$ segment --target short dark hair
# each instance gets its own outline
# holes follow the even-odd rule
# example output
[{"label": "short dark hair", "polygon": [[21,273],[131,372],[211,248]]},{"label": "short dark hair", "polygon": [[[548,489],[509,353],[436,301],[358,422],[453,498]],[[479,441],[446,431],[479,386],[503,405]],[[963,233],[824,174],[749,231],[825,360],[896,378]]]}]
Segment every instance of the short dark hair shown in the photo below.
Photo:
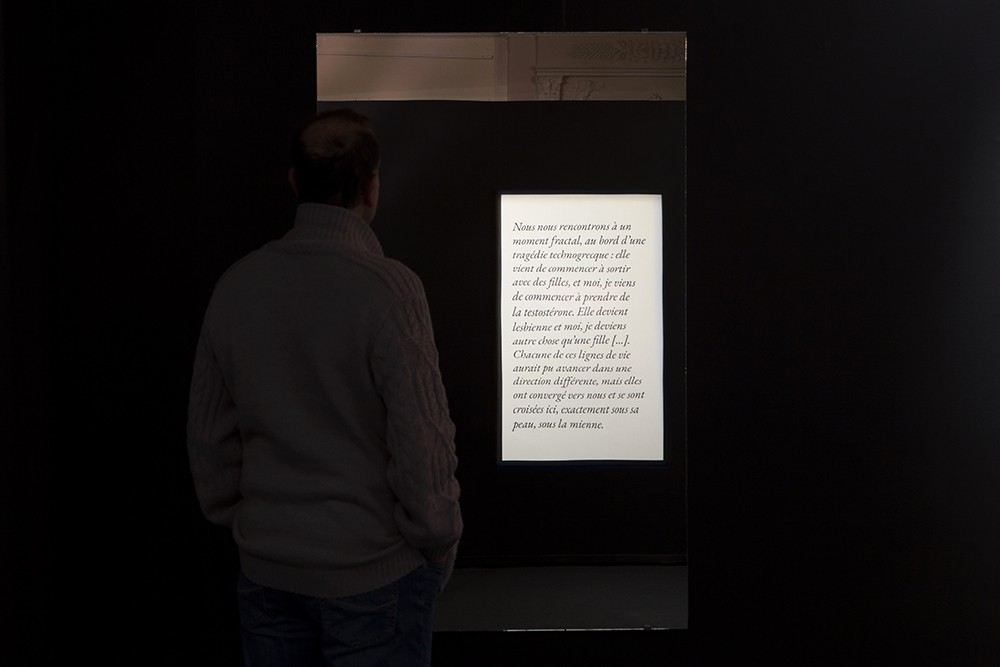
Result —
[{"label": "short dark hair", "polygon": [[342,108],[320,113],[304,124],[294,137],[292,148],[292,158],[299,201],[323,203],[352,208],[362,200],[364,186],[379,168],[379,150],[370,119],[350,109]]}]

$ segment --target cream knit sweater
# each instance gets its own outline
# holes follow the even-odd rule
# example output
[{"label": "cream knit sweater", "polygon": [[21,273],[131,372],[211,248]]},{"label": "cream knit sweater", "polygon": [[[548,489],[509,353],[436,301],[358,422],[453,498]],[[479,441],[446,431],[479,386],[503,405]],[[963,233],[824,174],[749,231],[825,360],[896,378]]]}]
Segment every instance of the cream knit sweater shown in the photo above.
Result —
[{"label": "cream knit sweater", "polygon": [[208,520],[231,527],[245,574],[258,584],[318,597],[339,597],[368,591],[398,579],[429,560],[444,561],[450,573],[462,528],[454,440],[425,295],[417,275],[401,264],[385,257],[369,225],[345,209],[317,204],[301,204],[292,231],[234,264],[218,282],[206,312],[196,355],[189,402],[188,449],[198,500]]}]

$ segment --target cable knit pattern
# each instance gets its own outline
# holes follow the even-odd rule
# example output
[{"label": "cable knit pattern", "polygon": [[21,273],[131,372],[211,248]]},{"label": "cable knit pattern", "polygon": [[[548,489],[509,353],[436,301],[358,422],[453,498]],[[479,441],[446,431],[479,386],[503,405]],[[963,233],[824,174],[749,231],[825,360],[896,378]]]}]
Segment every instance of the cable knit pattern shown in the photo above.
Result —
[{"label": "cable knit pattern", "polygon": [[249,578],[266,586],[319,597],[341,597],[371,590],[400,578],[428,560],[444,561],[450,574],[462,529],[454,440],[426,298],[419,278],[404,265],[385,257],[375,235],[365,222],[342,208],[303,203],[288,234],[235,263],[218,282],[207,310],[196,354],[189,407],[188,444],[191,467],[201,508],[211,521],[230,527],[240,552],[241,565]]}]

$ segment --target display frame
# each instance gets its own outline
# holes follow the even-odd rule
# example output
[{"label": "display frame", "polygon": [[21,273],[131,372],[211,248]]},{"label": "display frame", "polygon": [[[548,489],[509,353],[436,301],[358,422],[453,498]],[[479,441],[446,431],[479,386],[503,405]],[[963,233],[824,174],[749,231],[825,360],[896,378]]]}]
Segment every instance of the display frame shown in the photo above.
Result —
[{"label": "display frame", "polygon": [[[664,245],[663,193],[643,188],[621,189],[561,189],[555,190],[502,189],[497,192],[497,287],[497,394],[498,398],[496,463],[504,467],[537,466],[659,466],[668,463],[666,392],[665,321],[665,274],[663,270]],[[556,416],[550,417],[543,413],[540,405],[513,407],[509,413],[505,404],[527,398],[527,391],[522,395],[510,391],[509,376],[524,367],[511,361],[508,346],[519,341],[516,336],[509,340],[508,324],[513,320],[515,333],[517,324],[513,317],[506,317],[504,313],[514,305],[514,314],[520,311],[511,299],[521,297],[519,288],[513,295],[505,294],[507,288],[532,283],[530,278],[510,281],[512,274],[505,269],[516,262],[504,256],[512,248],[504,242],[507,230],[505,225],[514,221],[504,219],[504,201],[515,207],[530,204],[544,208],[552,215],[607,215],[613,207],[617,212],[616,220],[609,220],[607,224],[585,224],[567,225],[565,219],[552,225],[542,225],[543,231],[553,231],[557,228],[578,231],[582,228],[591,231],[585,239],[581,233],[576,239],[552,235],[551,242],[577,245],[582,252],[570,253],[578,264],[567,267],[549,266],[549,270],[583,271],[591,280],[583,279],[567,280],[561,277],[547,276],[545,291],[534,296],[566,300],[579,307],[575,318],[590,317],[594,311],[585,305],[590,299],[617,302],[620,296],[630,300],[634,295],[631,288],[613,291],[598,286],[601,282],[636,285],[636,281],[619,279],[619,273],[636,268],[626,261],[632,253],[646,250],[639,243],[645,244],[648,234],[652,233],[654,286],[640,285],[640,290],[652,290],[652,302],[648,297],[644,303],[627,302],[606,304],[625,308],[596,308],[598,316],[604,311],[620,314],[640,305],[638,318],[654,325],[653,330],[645,330],[654,341],[652,354],[655,370],[649,370],[649,364],[642,370],[633,371],[634,363],[651,354],[647,349],[640,352],[640,359],[633,361],[631,357],[635,350],[625,351],[630,334],[629,325],[636,315],[622,323],[603,325],[621,329],[620,335],[605,335],[599,332],[582,340],[576,333],[560,338],[563,350],[570,339],[580,343],[589,343],[593,340],[604,339],[592,345],[601,345],[600,354],[583,351],[584,362],[594,362],[589,368],[590,377],[567,376],[565,382],[579,384],[575,393],[564,387],[561,398],[558,393],[550,395],[558,403],[568,398],[575,401],[601,401],[606,403],[598,407],[564,404],[551,404],[544,407],[545,412]],[[579,455],[552,455],[560,447],[551,445],[539,455],[528,456],[509,451],[504,445],[511,440],[507,431],[519,424],[531,430],[543,430],[553,440],[573,441],[574,451],[581,451]],[[639,421],[644,426],[640,440],[656,442],[634,446],[633,451],[623,450],[623,456],[605,455],[621,445],[609,444],[616,436],[620,437],[622,427],[635,426],[628,421]],[[630,248],[628,231],[633,227],[622,216],[638,214],[656,218],[643,220],[649,227],[639,239],[633,236]],[[535,353],[569,359],[576,356],[575,351],[551,350],[555,341],[542,333],[541,342],[549,344],[549,352]],[[591,422],[581,428],[568,413],[579,414],[581,410],[586,414],[600,414],[599,422]],[[647,413],[651,405],[658,413],[652,420],[640,420],[631,416],[640,412],[639,400]],[[531,423],[517,422],[512,413],[519,410],[533,410]],[[602,324],[580,320],[565,326],[589,329]],[[538,377],[527,379],[526,383],[551,385],[551,381],[544,378],[544,372]],[[654,381],[653,396],[648,399],[635,399],[636,394],[650,392],[650,380]],[[600,434],[609,419],[618,424],[618,429]],[[530,272],[536,281],[542,279],[537,277],[535,266],[521,266],[520,270]],[[552,294],[552,281],[563,282],[554,289],[564,294]],[[534,257],[548,258],[547,251],[535,251]],[[538,369],[551,370],[551,366],[539,365],[530,369],[537,373]],[[582,255],[593,261],[593,265],[580,264]],[[545,330],[562,329],[564,323],[556,323]],[[537,244],[541,240],[521,239],[525,243]],[[567,256],[567,251],[559,249],[560,259]],[[536,269],[546,270],[543,260]],[[623,372],[631,374],[626,380],[620,376]],[[618,341],[616,348],[615,339],[625,337],[625,342]],[[619,255],[619,262],[615,263],[610,259]],[[647,312],[650,306],[655,306],[652,315]],[[538,339],[528,339],[533,346]],[[576,367],[576,372],[583,372],[581,367]],[[626,366],[616,365],[628,362]]]}]

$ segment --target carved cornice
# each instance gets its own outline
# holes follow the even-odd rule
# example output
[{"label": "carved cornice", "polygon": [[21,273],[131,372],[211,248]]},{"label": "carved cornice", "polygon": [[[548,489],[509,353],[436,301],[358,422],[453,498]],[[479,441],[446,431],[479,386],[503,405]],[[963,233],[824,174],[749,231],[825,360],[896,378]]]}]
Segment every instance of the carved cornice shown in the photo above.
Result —
[{"label": "carved cornice", "polygon": [[640,63],[676,63],[685,61],[684,41],[674,40],[628,39],[618,39],[575,43],[570,47],[569,56],[575,59],[635,62]]}]

